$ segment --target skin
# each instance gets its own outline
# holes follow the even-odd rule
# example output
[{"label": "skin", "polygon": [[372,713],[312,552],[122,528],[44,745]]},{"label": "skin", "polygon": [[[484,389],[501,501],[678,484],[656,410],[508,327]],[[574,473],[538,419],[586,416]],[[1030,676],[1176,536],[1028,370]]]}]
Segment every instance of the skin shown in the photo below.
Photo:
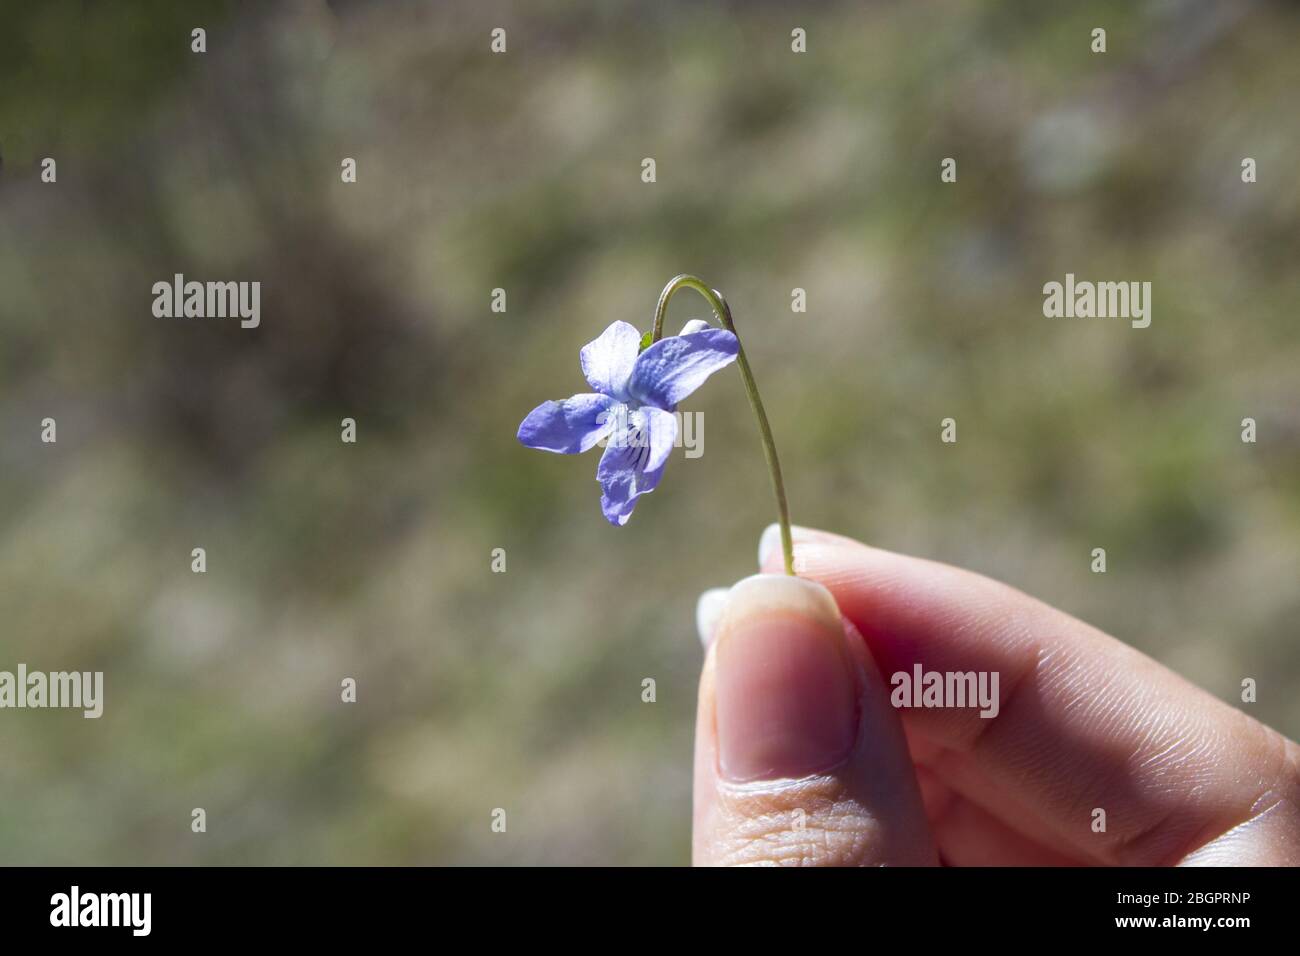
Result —
[{"label": "skin", "polygon": [[[696,738],[693,855],[696,865],[1300,865],[1300,746],[1123,643],[1006,585],[951,566],[886,552],[825,532],[795,529],[795,557],[801,580],[783,578],[779,545],[761,555],[764,572],[711,599],[717,613],[700,617],[707,649],[700,683]],[[895,709],[887,676],[920,662],[927,671],[997,671],[1000,677],[998,717],[982,720],[977,708]],[[840,640],[846,676],[840,677],[825,642]],[[1105,832],[1093,827],[1097,807],[1106,811]],[[848,749],[839,754],[839,725]]]}]

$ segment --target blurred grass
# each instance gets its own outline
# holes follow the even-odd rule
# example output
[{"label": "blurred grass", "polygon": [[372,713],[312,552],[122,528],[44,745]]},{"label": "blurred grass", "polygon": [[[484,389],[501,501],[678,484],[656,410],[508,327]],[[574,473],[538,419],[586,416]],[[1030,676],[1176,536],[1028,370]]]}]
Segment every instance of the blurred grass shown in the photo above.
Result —
[{"label": "blurred grass", "polygon": [[[696,272],[728,294],[773,420],[796,520],[990,573],[1092,621],[1233,702],[1242,676],[1260,680],[1258,717],[1300,734],[1297,573],[1300,567],[1300,449],[1297,242],[1295,9],[1165,1],[1057,11],[1036,3],[923,4],[707,4],[337,3],[6,7],[0,39],[0,667],[105,669],[106,716],[24,711],[0,719],[0,859],[13,863],[684,862],[688,855],[696,593],[751,573],[757,533],[773,517],[760,452],[739,382],[723,375],[688,402],[706,421],[703,458],[680,457],[625,530],[600,517],[594,459],[536,455],[515,444],[517,421],[538,401],[582,389],[576,350],[616,318],[647,326],[659,288],[677,271]],[[173,275],[263,281],[263,327],[153,319],[149,286]],[[1065,274],[1154,282],[1153,326],[1044,320],[1040,287]],[[57,188],[37,182],[44,155],[59,158]],[[1105,24],[1110,52],[1088,53],[1089,29]],[[958,157],[958,184],[938,184],[941,157]],[[508,28],[509,54],[489,55],[488,32]],[[193,25],[207,26],[209,53],[188,53]],[[1258,418],[1260,444],[1242,445],[1238,422]],[[808,29],[809,54],[789,53],[791,27]],[[1240,184],[1243,155],[1259,160],[1260,183]],[[359,182],[339,183],[341,157],[358,158]],[[341,677],[358,679],[358,704],[339,703]],[[1089,574],[1089,552],[1107,547],[1109,573]],[[357,418],[357,445],[338,442],[342,416]],[[209,833],[189,833],[193,806],[208,809]],[[44,416],[58,419],[58,445],[38,441]],[[209,573],[189,572],[193,546],[208,549]],[[809,290],[806,316],[788,309],[793,286]],[[958,444],[937,441],[945,416],[958,419]],[[492,288],[508,290],[507,314],[488,311]],[[643,156],[656,157],[658,183],[639,182]],[[489,831],[493,807],[508,810],[508,834]],[[641,703],[641,678],[657,679],[658,703]],[[507,549],[508,573],[489,573],[494,547]],[[702,312],[675,302],[669,329]]]}]

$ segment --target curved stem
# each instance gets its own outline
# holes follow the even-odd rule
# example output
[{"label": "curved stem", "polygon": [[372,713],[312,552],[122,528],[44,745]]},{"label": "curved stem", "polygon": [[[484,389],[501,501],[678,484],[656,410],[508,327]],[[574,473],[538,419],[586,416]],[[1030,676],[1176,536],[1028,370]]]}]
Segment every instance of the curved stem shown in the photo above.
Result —
[{"label": "curved stem", "polygon": [[738,345],[737,362],[749,401],[757,419],[765,457],[768,467],[777,504],[786,574],[794,576],[792,535],[787,502],[780,466],[769,422],[739,336],[736,332],[730,309],[722,295],[695,276],[682,274],[675,277],[664,288],[657,304],[651,341],[656,342],[662,338],[663,324],[669,301],[676,292],[684,288],[693,289],[705,298],[723,326],[737,336]]}]

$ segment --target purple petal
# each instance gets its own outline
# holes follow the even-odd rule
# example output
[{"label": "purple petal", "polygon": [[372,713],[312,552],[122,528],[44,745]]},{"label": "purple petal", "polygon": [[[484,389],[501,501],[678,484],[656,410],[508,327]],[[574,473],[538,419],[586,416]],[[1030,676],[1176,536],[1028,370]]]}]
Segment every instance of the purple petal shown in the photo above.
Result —
[{"label": "purple petal", "polygon": [[597,392],[624,399],[629,378],[638,354],[641,335],[631,324],[616,320],[599,337],[582,348],[580,355],[581,367],[588,382]]},{"label": "purple petal", "polygon": [[734,361],[740,346],[735,335],[726,329],[710,329],[662,339],[641,353],[634,364],[628,387],[629,394],[642,402],[669,410],[699,387],[710,375]]},{"label": "purple petal", "polygon": [[604,394],[580,393],[562,401],[548,401],[535,408],[520,425],[517,437],[521,443],[531,448],[566,454],[585,452],[613,430],[615,417],[609,410],[619,403]]},{"label": "purple petal", "polygon": [[644,406],[637,411],[644,416],[643,431],[647,433],[649,451],[644,470],[648,473],[661,473],[675,445],[678,429],[678,422],[675,414],[658,408]]},{"label": "purple petal", "polygon": [[656,489],[676,440],[677,424],[675,415],[660,409],[642,408],[632,413],[630,429],[612,436],[598,466],[597,476],[602,488],[601,508],[607,520],[619,527],[630,519],[637,497]]}]

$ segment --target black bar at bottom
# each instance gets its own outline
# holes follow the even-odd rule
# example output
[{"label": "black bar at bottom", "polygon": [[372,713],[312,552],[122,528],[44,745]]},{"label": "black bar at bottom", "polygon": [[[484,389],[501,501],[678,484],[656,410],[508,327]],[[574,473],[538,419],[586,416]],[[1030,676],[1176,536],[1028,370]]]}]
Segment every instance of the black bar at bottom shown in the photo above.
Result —
[{"label": "black bar at bottom", "polygon": [[76,939],[79,944],[150,939],[207,942],[286,939],[299,945],[474,928],[486,942],[523,930],[532,941],[565,940],[599,929],[669,941],[661,934],[680,928],[693,942],[714,927],[722,934],[796,937],[833,929],[924,931],[925,939],[995,939],[1021,931],[1046,931],[1051,939],[1105,936],[1156,939],[1196,934],[1225,943],[1259,930],[1277,932],[1292,925],[1296,871],[1271,869],[870,870],[791,874],[705,870],[413,868],[15,868],[0,870],[0,905],[6,942],[33,937]]}]

